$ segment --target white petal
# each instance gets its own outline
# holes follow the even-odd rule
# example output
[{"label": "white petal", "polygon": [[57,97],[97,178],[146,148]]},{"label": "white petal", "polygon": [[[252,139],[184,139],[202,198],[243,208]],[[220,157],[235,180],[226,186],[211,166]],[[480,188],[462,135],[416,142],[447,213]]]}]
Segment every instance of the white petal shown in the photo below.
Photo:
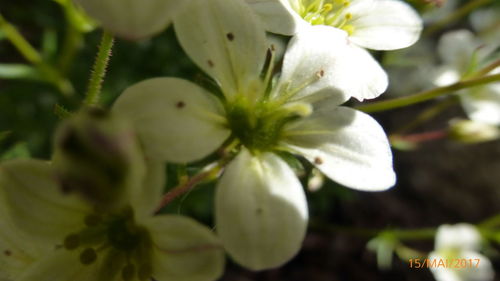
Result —
[{"label": "white petal", "polygon": [[175,14],[186,1],[170,0],[150,0],[146,1],[138,0],[74,0],[83,7],[88,14],[99,21],[103,26],[103,28],[108,30],[121,37],[128,39],[137,39],[150,36],[163,30],[170,22]]},{"label": "white petal", "polygon": [[292,35],[296,33],[301,25],[307,24],[294,10],[288,0],[246,0],[258,15],[264,24],[267,31],[274,33],[285,35]]},{"label": "white petal", "polygon": [[83,222],[85,215],[89,213],[89,208],[84,202],[73,196],[63,194],[56,180],[56,176],[52,169],[51,165],[45,162],[36,160],[15,160],[10,162],[6,162],[0,166],[0,184],[1,188],[0,193],[1,201],[7,204],[6,208],[16,227],[23,231],[35,241],[40,241],[52,245],[62,242],[65,236],[83,226]]},{"label": "white petal", "polygon": [[496,83],[480,87],[473,88],[466,92],[460,93],[460,101],[469,118],[472,120],[493,125],[500,125],[500,83]]},{"label": "white petal", "polygon": [[370,5],[366,5],[366,9],[361,9],[361,6],[354,11],[346,10],[354,15],[349,23],[354,26],[354,32],[350,38],[354,43],[366,48],[378,50],[391,50],[403,48],[410,46],[418,40],[422,27],[422,21],[418,14],[407,4],[401,1],[393,0],[381,0],[375,1]]},{"label": "white petal", "polygon": [[258,80],[265,61],[267,47],[265,33],[256,16],[248,5],[242,0],[193,0],[184,11],[175,18],[175,29],[179,40],[183,48],[193,61],[202,69],[219,83],[225,96],[230,99],[237,94],[243,94],[251,84]]},{"label": "white petal", "polygon": [[54,250],[49,254],[40,259],[24,272],[16,281],[31,281],[35,280],[40,281],[91,281],[96,280],[96,274],[99,262],[86,266],[82,264],[79,259],[78,252],[61,249],[59,250]]},{"label": "white petal", "polygon": [[331,92],[331,95],[338,95],[339,104],[343,102],[352,96],[360,100],[374,98],[384,92],[387,87],[388,81],[387,76],[376,60],[374,60],[368,52],[352,44],[348,44],[347,33],[338,29],[326,26],[314,26],[301,31],[292,38],[284,58],[283,69],[275,98],[288,92],[296,93],[294,99],[302,98],[320,92]]},{"label": "white petal", "polygon": [[154,245],[153,262],[153,277],[158,280],[194,281],[215,280],[222,275],[225,263],[224,252],[220,243],[212,232],[206,227],[187,217],[170,215],[153,217],[143,222],[151,234]]},{"label": "white petal", "polygon": [[474,34],[468,30],[458,30],[456,31],[448,32],[442,36],[439,40],[438,47],[438,52],[443,61],[451,67],[455,68],[458,72],[462,73],[466,71],[468,66],[471,62],[474,51],[481,45],[475,38]]},{"label": "white petal", "polygon": [[450,225],[443,225],[439,227],[436,236],[435,245],[435,249],[439,250],[444,249],[455,249],[474,250],[478,250],[480,245],[481,240],[481,236],[479,232],[475,226],[469,224],[461,223],[462,224]]},{"label": "white petal", "polygon": [[22,232],[15,226],[7,215],[6,206],[3,202],[0,202],[0,280],[16,280],[19,275],[26,271],[27,268],[47,251],[53,249],[53,245],[49,245],[45,243],[38,243]]},{"label": "white petal", "polygon": [[308,216],[307,204],[304,192],[300,183],[291,168],[276,155],[269,152],[254,158],[245,148],[228,167],[218,184],[216,192],[216,208],[215,212],[217,232],[227,251],[235,261],[248,268],[255,270],[260,270],[279,266],[291,259],[299,250],[305,234]]},{"label": "white petal", "polygon": [[395,183],[395,174],[392,167],[392,156],[388,140],[381,126],[367,114],[346,107],[328,108],[319,109],[309,117],[291,124],[286,129],[286,143],[294,151],[301,154],[332,180],[351,188],[366,191],[380,191],[392,187]]},{"label": "white petal", "polygon": [[147,173],[140,187],[133,189],[131,197],[131,203],[138,221],[139,219],[144,217],[153,215],[156,208],[161,199],[162,194],[166,183],[166,172],[164,163],[160,161],[160,162],[149,159],[147,162]]},{"label": "white petal", "polygon": [[180,163],[198,160],[215,151],[231,133],[224,127],[223,108],[219,101],[206,91],[198,86],[187,81],[175,78],[156,78],[144,81],[129,87],[118,99],[114,105],[112,111],[132,121],[136,129],[148,157],[154,159]]},{"label": "white petal", "polygon": [[460,80],[460,74],[457,70],[456,68],[447,66],[445,66],[438,69],[437,70],[436,76],[434,80],[434,84],[438,86],[447,86],[452,84]]}]

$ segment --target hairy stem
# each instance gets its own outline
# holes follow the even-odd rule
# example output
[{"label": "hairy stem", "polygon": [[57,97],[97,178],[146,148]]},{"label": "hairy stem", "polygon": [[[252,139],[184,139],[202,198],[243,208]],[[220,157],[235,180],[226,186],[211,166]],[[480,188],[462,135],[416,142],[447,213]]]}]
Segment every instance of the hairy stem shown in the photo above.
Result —
[{"label": "hairy stem", "polygon": [[86,97],[84,103],[86,105],[95,105],[99,103],[102,85],[106,72],[110,57],[111,57],[112,49],[114,43],[114,39],[112,35],[104,31],[103,34],[96,59],[93,68],[87,90]]}]

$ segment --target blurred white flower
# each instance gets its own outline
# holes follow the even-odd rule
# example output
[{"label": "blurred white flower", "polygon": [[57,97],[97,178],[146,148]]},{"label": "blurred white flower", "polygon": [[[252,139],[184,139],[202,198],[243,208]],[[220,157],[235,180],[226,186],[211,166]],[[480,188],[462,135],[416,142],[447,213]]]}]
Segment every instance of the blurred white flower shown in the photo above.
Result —
[{"label": "blurred white flower", "polygon": [[500,129],[496,126],[490,124],[469,120],[451,120],[450,125],[450,136],[454,139],[466,143],[474,143],[490,141],[500,138]]},{"label": "blurred white flower", "polygon": [[139,0],[72,0],[77,4],[81,5],[88,14],[102,24],[103,28],[122,38],[133,40],[149,37],[160,32],[169,25],[173,17],[189,0],[149,0],[145,1]]},{"label": "blurred white flower", "polygon": [[[438,228],[435,240],[435,250],[429,254],[430,261],[438,260],[438,264],[441,260],[445,263],[453,263],[455,259],[465,259],[467,262],[466,266],[458,266],[460,268],[440,266],[435,266],[429,267],[437,281],[486,281],[493,280],[494,274],[491,263],[487,257],[479,253],[481,241],[481,236],[477,229],[472,225],[463,223],[454,225],[443,225]],[[473,261],[471,264],[469,259]]]},{"label": "blurred white flower", "polygon": [[498,39],[500,36],[500,7],[497,5],[492,5],[486,8],[475,10],[469,17],[471,24],[475,32],[482,41],[489,45],[499,47],[500,43]]},{"label": "blurred white flower", "polygon": [[[445,86],[454,83],[478,70],[488,62],[494,50],[491,45],[486,45],[476,38],[473,33],[467,30],[459,30],[445,33],[441,38],[438,45],[438,51],[444,63],[440,68],[434,83],[439,86]],[[500,125],[500,83],[497,82],[482,86],[475,87],[465,90],[459,92],[460,101],[469,118],[472,120],[494,125]],[[500,73],[500,67],[498,67],[488,74],[495,74]]]},{"label": "blurred white flower", "polygon": [[[392,157],[387,137],[378,123],[368,115],[352,109],[340,106],[353,95],[370,93],[380,80],[368,66],[360,66],[355,63],[368,53],[359,53],[347,47],[345,32],[321,27],[306,33],[299,33],[291,39],[285,54],[280,76],[274,76],[275,66],[271,47],[271,60],[265,61],[269,46],[264,31],[245,2],[238,0],[194,0],[175,20],[174,25],[180,42],[186,52],[219,86],[219,97],[190,82],[175,78],[159,78],[143,81],[127,89],[113,106],[113,111],[133,122],[149,157],[179,163],[201,160],[230,140],[236,140],[243,146],[234,160],[230,162],[218,184],[216,194],[216,223],[217,231],[227,251],[238,263],[255,270],[277,267],[290,259],[300,248],[306,229],[308,215],[307,204],[303,189],[293,171],[275,152],[301,154],[330,178],[351,188],[370,191],[383,190],[393,186],[396,178],[392,168]],[[308,40],[313,36],[326,35],[327,46]],[[268,67],[261,76],[264,65]]]},{"label": "blurred white flower", "polygon": [[[207,228],[188,218],[176,215],[165,215],[153,216],[154,207],[160,202],[164,181],[164,169],[162,164],[148,163],[146,170],[144,159],[138,158],[134,164],[128,172],[136,178],[126,178],[134,184],[128,185],[130,190],[122,189],[126,200],[119,200],[124,204],[109,210],[94,206],[76,193],[67,193],[61,184],[59,175],[51,164],[40,160],[14,160],[0,164],[0,217],[8,220],[1,222],[0,235],[1,239],[0,246],[3,252],[0,259],[1,271],[8,279],[19,281],[76,281],[91,280],[98,281],[121,280],[161,280],[207,281],[217,279],[223,272],[224,254],[221,246],[214,234]],[[77,144],[80,140],[70,139],[71,145]],[[139,149],[137,145],[128,149]],[[72,171],[77,174],[83,171]],[[96,160],[95,165],[101,164]]]}]

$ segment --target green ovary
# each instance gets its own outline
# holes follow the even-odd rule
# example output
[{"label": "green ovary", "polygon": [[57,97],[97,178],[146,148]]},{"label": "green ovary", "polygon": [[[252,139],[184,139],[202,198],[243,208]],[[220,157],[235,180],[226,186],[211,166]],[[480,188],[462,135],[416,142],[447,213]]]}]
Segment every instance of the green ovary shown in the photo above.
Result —
[{"label": "green ovary", "polygon": [[229,124],[229,127],[232,132],[233,136],[237,138],[244,146],[253,151],[270,151],[277,145],[281,136],[281,132],[284,125],[288,119],[284,116],[276,111],[274,115],[272,109],[263,105],[249,106],[244,102],[238,100],[227,108]]},{"label": "green ovary", "polygon": [[350,5],[350,0],[302,0],[298,7],[294,7],[297,13],[305,20],[313,25],[326,25],[345,30],[351,35],[354,31],[354,26],[349,23],[352,18],[352,14],[348,13],[345,13],[345,9]]}]

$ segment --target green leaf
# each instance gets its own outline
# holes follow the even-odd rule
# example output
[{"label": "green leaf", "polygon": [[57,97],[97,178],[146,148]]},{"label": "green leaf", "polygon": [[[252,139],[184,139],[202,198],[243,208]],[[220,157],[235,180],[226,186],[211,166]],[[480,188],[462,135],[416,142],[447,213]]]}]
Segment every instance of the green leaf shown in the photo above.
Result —
[{"label": "green leaf", "polygon": [[43,34],[42,41],[42,51],[41,51],[44,58],[50,59],[57,55],[57,34],[54,30],[50,29],[46,29]]},{"label": "green leaf", "polygon": [[27,79],[40,80],[41,78],[39,72],[33,67],[28,65],[22,64],[0,64],[0,78],[7,79]]},{"label": "green leaf", "polygon": [[29,149],[26,143],[22,142],[20,142],[15,144],[0,155],[0,160],[7,160],[25,158],[30,158],[31,156]]}]

